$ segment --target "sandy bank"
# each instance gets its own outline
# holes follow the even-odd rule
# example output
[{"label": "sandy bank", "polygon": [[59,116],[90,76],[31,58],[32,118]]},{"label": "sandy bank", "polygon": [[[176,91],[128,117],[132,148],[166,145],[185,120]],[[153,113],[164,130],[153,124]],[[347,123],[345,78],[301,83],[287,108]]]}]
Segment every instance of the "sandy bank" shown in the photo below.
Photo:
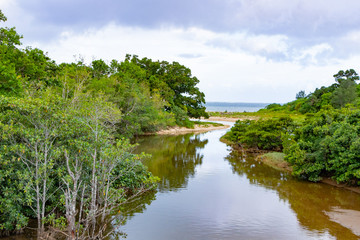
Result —
[{"label": "sandy bank", "polygon": [[230,117],[211,117],[207,119],[202,118],[203,120],[210,121],[219,121],[232,122],[236,122],[238,120],[255,120],[258,118],[254,117],[248,116],[245,116],[241,117],[234,118]]},{"label": "sandy bank", "polygon": [[174,127],[167,129],[159,131],[155,134],[162,135],[175,135],[179,134],[196,133],[201,133],[211,131],[213,130],[226,129],[230,127],[229,125],[217,126],[211,126],[195,125],[194,128],[178,127]]},{"label": "sandy bank", "polygon": [[325,212],[326,215],[329,216],[330,220],[339,224],[351,230],[355,235],[360,236],[360,211],[353,210],[347,209],[343,209],[335,207],[329,212]]}]

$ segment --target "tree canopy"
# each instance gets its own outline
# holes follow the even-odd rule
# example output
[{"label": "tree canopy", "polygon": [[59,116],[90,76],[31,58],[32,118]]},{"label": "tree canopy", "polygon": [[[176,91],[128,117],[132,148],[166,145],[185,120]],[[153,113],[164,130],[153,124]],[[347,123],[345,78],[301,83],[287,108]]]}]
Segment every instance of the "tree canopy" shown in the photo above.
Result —
[{"label": "tree canopy", "polygon": [[359,128],[360,104],[360,87],[356,82],[360,78],[353,68],[345,71],[341,70],[333,76],[337,82],[327,87],[324,86],[305,96],[305,91],[300,91],[296,96],[296,100],[282,105],[278,104],[271,104],[261,111],[270,114],[275,112],[295,116],[303,116],[295,120],[274,117],[255,121],[238,121],[225,136],[227,140],[246,148],[254,148],[262,150],[284,151],[285,159],[293,167],[293,175],[311,181],[318,181],[324,178],[330,177],[338,182],[354,185],[360,185],[360,161],[359,142],[360,132]]},{"label": "tree canopy", "polygon": [[[107,228],[115,219],[109,217],[122,204],[141,193],[155,188],[158,179],[149,172],[140,161],[147,156],[132,154],[133,146],[128,142],[134,136],[176,125],[192,125],[188,118],[206,116],[204,95],[197,86],[199,80],[191,74],[190,69],[176,62],[154,61],[147,58],[140,59],[136,56],[127,55],[123,61],[113,60],[109,63],[102,59],[95,60],[90,64],[85,64],[83,60],[58,64],[40,49],[29,47],[20,48],[22,36],[17,33],[15,28],[0,27],[0,196],[0,236],[18,232],[27,226],[30,218],[36,219],[39,237],[43,236],[48,229],[54,229],[68,239],[102,239],[117,231]],[[0,23],[8,20],[0,9]]]}]

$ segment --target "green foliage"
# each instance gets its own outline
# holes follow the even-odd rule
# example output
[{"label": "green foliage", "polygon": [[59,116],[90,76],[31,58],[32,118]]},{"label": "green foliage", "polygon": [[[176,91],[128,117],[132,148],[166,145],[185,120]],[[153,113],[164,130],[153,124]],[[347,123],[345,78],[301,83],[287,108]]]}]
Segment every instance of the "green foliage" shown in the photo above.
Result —
[{"label": "green foliage", "polygon": [[35,48],[27,47],[20,58],[17,61],[16,65],[17,73],[26,79],[29,85],[33,85],[34,88],[44,88],[50,86],[57,86],[61,83],[56,79],[57,70],[57,66],[54,61],[49,58],[42,50]]},{"label": "green foliage", "polygon": [[91,65],[92,67],[93,76],[94,78],[98,78],[107,76],[110,72],[110,67],[101,59],[99,60],[94,60]]},{"label": "green foliage", "polygon": [[[94,98],[91,102],[80,97],[77,103],[65,101],[56,96],[43,94],[41,99],[29,97],[25,98],[17,98],[0,96],[0,112],[1,148],[2,152],[0,169],[1,175],[0,211],[7,214],[7,218],[1,218],[0,227],[8,231],[23,228],[27,223],[28,216],[38,218],[42,210],[37,207],[45,204],[45,213],[59,207],[57,200],[64,193],[60,190],[67,172],[64,163],[64,151],[73,159],[80,159],[82,163],[82,180],[84,184],[90,180],[91,166],[94,155],[92,150],[97,149],[97,163],[98,175],[107,173],[107,179],[113,178],[121,180],[121,184],[114,182],[111,189],[121,192],[123,188],[134,190],[138,188],[152,188],[156,179],[148,172],[140,162],[141,156],[130,153],[132,147],[127,139],[115,141],[111,134],[113,123],[121,119],[121,114],[113,104],[105,102],[101,97]],[[47,196],[45,203],[41,196]],[[99,182],[99,190],[103,183]],[[109,164],[114,167],[109,169]],[[29,211],[29,207],[35,211]]]},{"label": "green foliage", "polygon": [[238,143],[246,147],[257,148],[263,150],[281,150],[283,146],[282,147],[281,135],[288,132],[291,132],[294,127],[294,123],[291,118],[287,117],[287,118],[259,120],[257,121],[251,120],[237,121],[235,124],[227,134],[225,138],[231,142]]},{"label": "green foliage", "polygon": [[44,219],[44,223],[53,227],[60,230],[65,231],[67,226],[67,221],[65,217],[64,216],[58,217],[53,213],[51,214],[50,214]]},{"label": "green foliage", "polygon": [[[9,98],[0,96],[0,106],[1,112],[0,116],[1,144],[5,169],[12,170],[11,174],[6,174],[2,187],[11,188],[13,195],[8,205],[17,205],[17,215],[21,218],[9,219],[13,223],[4,227],[7,231],[27,223],[23,220],[29,217],[36,217],[39,212],[35,211],[31,213],[26,210],[28,207],[36,209],[36,200],[40,200],[40,188],[47,188],[51,193],[56,187],[56,172],[54,168],[55,161],[59,156],[59,150],[52,141],[59,136],[58,127],[58,120],[60,116],[55,113],[60,106],[49,99],[44,100],[27,98]],[[8,197],[4,195],[0,199]],[[22,198],[15,198],[20,195]],[[46,200],[51,200],[47,197]]]},{"label": "green foliage", "polygon": [[359,157],[360,151],[359,145],[360,123],[360,114],[359,110],[342,109],[344,110],[338,110],[322,111],[309,117],[301,127],[296,130],[294,136],[287,136],[283,138],[284,144],[284,151],[286,154],[286,160],[290,162],[294,167],[294,175],[306,178],[312,181],[319,181],[321,177],[332,176],[336,181],[360,184],[360,161]]},{"label": "green foliage", "polygon": [[156,61],[156,62],[146,58],[140,59],[135,55],[133,56],[127,55],[126,60],[127,62],[131,62],[139,66],[146,71],[146,76],[151,92],[157,91],[165,101],[166,100],[169,104],[168,110],[172,111],[175,106],[186,110],[188,116],[193,118],[208,117],[204,107],[205,101],[205,95],[196,86],[199,82],[198,78],[193,77],[190,69],[176,62],[170,63],[163,61],[162,62]]},{"label": "green foliage", "polygon": [[[126,63],[115,66],[118,68],[117,69],[112,76],[103,76],[99,78],[91,79],[86,88],[90,91],[96,93],[100,91],[105,93],[109,97],[109,101],[113,102],[121,111],[124,114],[121,120],[117,125],[117,131],[120,135],[130,137],[141,134],[145,132],[153,132],[170,125],[173,125],[174,120],[172,115],[165,111],[165,104],[159,95],[154,92],[151,95],[149,88],[144,82],[140,82],[136,77],[140,77],[142,74],[142,69],[135,65],[130,63]],[[130,68],[130,65],[133,65],[130,72],[123,72],[123,67]],[[113,68],[115,63],[113,60]]]},{"label": "green foliage", "polygon": [[316,88],[314,92],[307,95],[306,96],[305,91],[301,91],[296,94],[296,100],[290,102],[282,105],[278,104],[272,104],[268,105],[265,109],[259,111],[266,112],[264,111],[272,112],[276,111],[280,112],[291,113],[299,113],[303,114],[310,113],[315,113],[321,110],[324,110],[332,108],[340,108],[344,107],[348,104],[357,104],[360,94],[359,88],[355,81],[359,80],[358,74],[352,69],[345,71],[341,70],[336,74],[334,76],[336,83],[333,84],[327,87],[323,86],[319,88]]},{"label": "green foliage", "polygon": [[274,104],[270,104],[265,107],[265,109],[273,111],[277,111],[282,110],[281,104],[273,103]]},{"label": "green foliage", "polygon": [[347,104],[355,103],[355,101],[357,97],[356,86],[357,86],[355,82],[349,79],[344,79],[340,81],[340,84],[338,88],[333,92],[331,100],[332,105],[336,108],[340,108],[345,106]]},{"label": "green foliage", "polygon": [[356,99],[360,96],[357,91],[357,85],[355,81],[360,79],[354,69],[350,69],[345,71],[341,70],[336,74],[334,76],[336,83],[328,87],[324,87],[318,88],[312,93],[311,93],[306,96],[304,91],[300,91],[296,96],[296,100],[292,102],[283,105],[282,110],[286,110],[295,111],[299,112],[303,114],[308,113],[315,113],[321,110],[332,108],[341,108],[346,106],[346,104],[356,104]]},{"label": "green foliage", "polygon": [[[18,34],[17,33],[14,27],[12,28],[0,28],[0,45],[3,46],[7,47],[8,49],[12,49],[16,46],[21,44],[20,39],[23,37]],[[6,48],[2,48],[2,50],[7,50]]]},{"label": "green foliage", "polygon": [[214,122],[208,122],[198,121],[194,121],[194,125],[195,124],[199,126],[209,127],[210,126],[217,127],[224,126],[223,124]]},{"label": "green foliage", "polygon": [[22,92],[22,84],[21,80],[16,74],[15,67],[7,64],[5,64],[2,62],[0,62],[0,94],[7,95],[14,95],[18,94]]},{"label": "green foliage", "polygon": [[296,99],[299,99],[307,97],[306,96],[305,91],[303,90],[299,92],[296,94]]},{"label": "green foliage", "polygon": [[194,125],[192,121],[191,122],[187,116],[186,112],[187,111],[177,106],[174,106],[172,110],[172,111],[174,115],[176,120],[176,124],[179,126],[183,126],[185,127],[192,128]]},{"label": "green foliage", "polygon": [[5,21],[7,20],[6,16],[2,13],[1,8],[0,10],[0,21],[6,22]]},{"label": "green foliage", "polygon": [[[28,47],[20,48],[22,36],[13,28],[0,28],[0,236],[22,230],[28,223],[29,218],[37,218],[40,231],[45,229],[43,224],[49,224],[61,231],[69,226],[74,227],[75,223],[70,224],[69,202],[75,201],[74,207],[82,206],[83,212],[77,209],[73,217],[90,216],[93,209],[110,208],[125,201],[133,194],[139,194],[143,191],[155,188],[158,178],[149,173],[140,160],[146,156],[132,154],[133,147],[125,137],[129,138],[146,132],[153,132],[175,124],[190,127],[194,124],[188,118],[206,116],[204,95],[197,87],[199,80],[191,74],[191,70],[176,62],[155,61],[145,58],[141,60],[134,56],[127,55],[123,62],[112,60],[109,65],[103,60],[95,60],[88,66],[81,60],[75,63],[65,63],[58,65],[40,49]],[[80,198],[80,190],[73,186],[83,186],[83,196],[86,200]],[[0,9],[0,23],[7,20]],[[77,225],[79,231],[90,231],[86,227]],[[89,198],[95,199],[92,203]]]},{"label": "green foliage", "polygon": [[[0,235],[8,235],[9,233],[19,231],[26,226],[28,222],[28,218],[24,212],[23,206],[25,205],[26,199],[26,193],[22,191],[19,191],[20,185],[18,181],[16,181],[18,175],[17,172],[19,168],[20,164],[16,159],[10,159],[5,156],[1,153],[0,164]],[[2,152],[6,148],[6,144],[1,144],[1,148]]]},{"label": "green foliage", "polygon": [[359,80],[359,76],[358,75],[354,69],[350,69],[345,71],[341,70],[336,74],[333,75],[333,76],[338,83],[341,84],[341,82],[345,80],[349,80],[354,81]]},{"label": "green foliage", "polygon": [[122,112],[123,116],[120,122],[117,126],[117,130],[120,135],[129,137],[147,132],[153,132],[168,126],[176,125],[191,127],[192,124],[188,117],[195,117],[208,116],[203,105],[204,101],[204,96],[195,85],[199,82],[196,78],[191,76],[191,71],[187,68],[177,63],[155,62],[150,59],[145,58],[141,60],[134,56],[127,55],[125,61],[121,62],[112,59],[109,67],[103,60],[96,60],[92,62],[91,67],[84,66],[83,64],[61,64],[59,68],[62,77],[63,95],[67,97],[72,97],[77,94],[74,86],[81,84],[83,87],[82,91],[91,92],[95,94],[100,91],[109,97],[109,101],[113,102]]},{"label": "green foliage", "polygon": [[[156,188],[156,184],[159,180],[159,178],[154,176],[148,172],[146,167],[142,163],[139,159],[144,159],[152,156],[146,156],[144,155],[138,156],[132,153],[132,157],[128,159],[135,159],[135,165],[133,161],[122,161],[121,164],[116,167],[114,174],[121,177],[114,182],[114,186],[119,187],[124,187],[131,190],[137,189],[143,187],[154,189]],[[128,170],[131,169],[131,171]]]},{"label": "green foliage", "polygon": [[24,49],[19,49],[18,46],[22,44],[20,41],[22,37],[15,30],[15,28],[0,28],[0,93],[5,93],[8,95],[19,95],[21,92],[23,87],[36,89],[43,88],[50,85],[56,85],[59,83],[55,78],[57,67],[54,61],[47,57],[42,50],[36,48],[34,49],[28,47]]}]

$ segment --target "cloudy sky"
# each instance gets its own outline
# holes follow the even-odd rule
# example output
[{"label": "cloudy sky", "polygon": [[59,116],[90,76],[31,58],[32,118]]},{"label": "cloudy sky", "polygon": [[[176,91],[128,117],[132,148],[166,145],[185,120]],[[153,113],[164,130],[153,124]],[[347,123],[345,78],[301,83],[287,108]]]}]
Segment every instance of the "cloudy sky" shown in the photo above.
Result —
[{"label": "cloudy sky", "polygon": [[110,62],[111,59],[123,60],[127,53],[158,60],[176,61],[190,68],[194,76],[198,77],[200,81],[199,88],[206,94],[206,101],[283,103],[294,99],[297,92],[304,90],[308,93],[323,85],[328,86],[334,82],[332,75],[342,69],[354,69],[359,73],[360,53],[360,1],[354,0],[207,0],[0,0],[0,8],[8,18],[5,26],[15,26],[18,32],[24,36],[23,45],[42,48],[52,58],[58,62],[72,62],[81,55],[89,64],[93,59],[103,59]]}]

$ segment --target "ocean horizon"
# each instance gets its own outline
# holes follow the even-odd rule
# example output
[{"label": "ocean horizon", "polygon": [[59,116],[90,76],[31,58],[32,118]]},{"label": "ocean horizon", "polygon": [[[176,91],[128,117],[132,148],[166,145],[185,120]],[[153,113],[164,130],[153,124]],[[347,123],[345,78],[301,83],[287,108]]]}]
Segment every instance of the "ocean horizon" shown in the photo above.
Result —
[{"label": "ocean horizon", "polygon": [[206,107],[206,111],[211,112],[255,112],[266,107],[266,106],[270,104],[271,103],[256,103],[236,102],[206,102],[205,107]]}]

